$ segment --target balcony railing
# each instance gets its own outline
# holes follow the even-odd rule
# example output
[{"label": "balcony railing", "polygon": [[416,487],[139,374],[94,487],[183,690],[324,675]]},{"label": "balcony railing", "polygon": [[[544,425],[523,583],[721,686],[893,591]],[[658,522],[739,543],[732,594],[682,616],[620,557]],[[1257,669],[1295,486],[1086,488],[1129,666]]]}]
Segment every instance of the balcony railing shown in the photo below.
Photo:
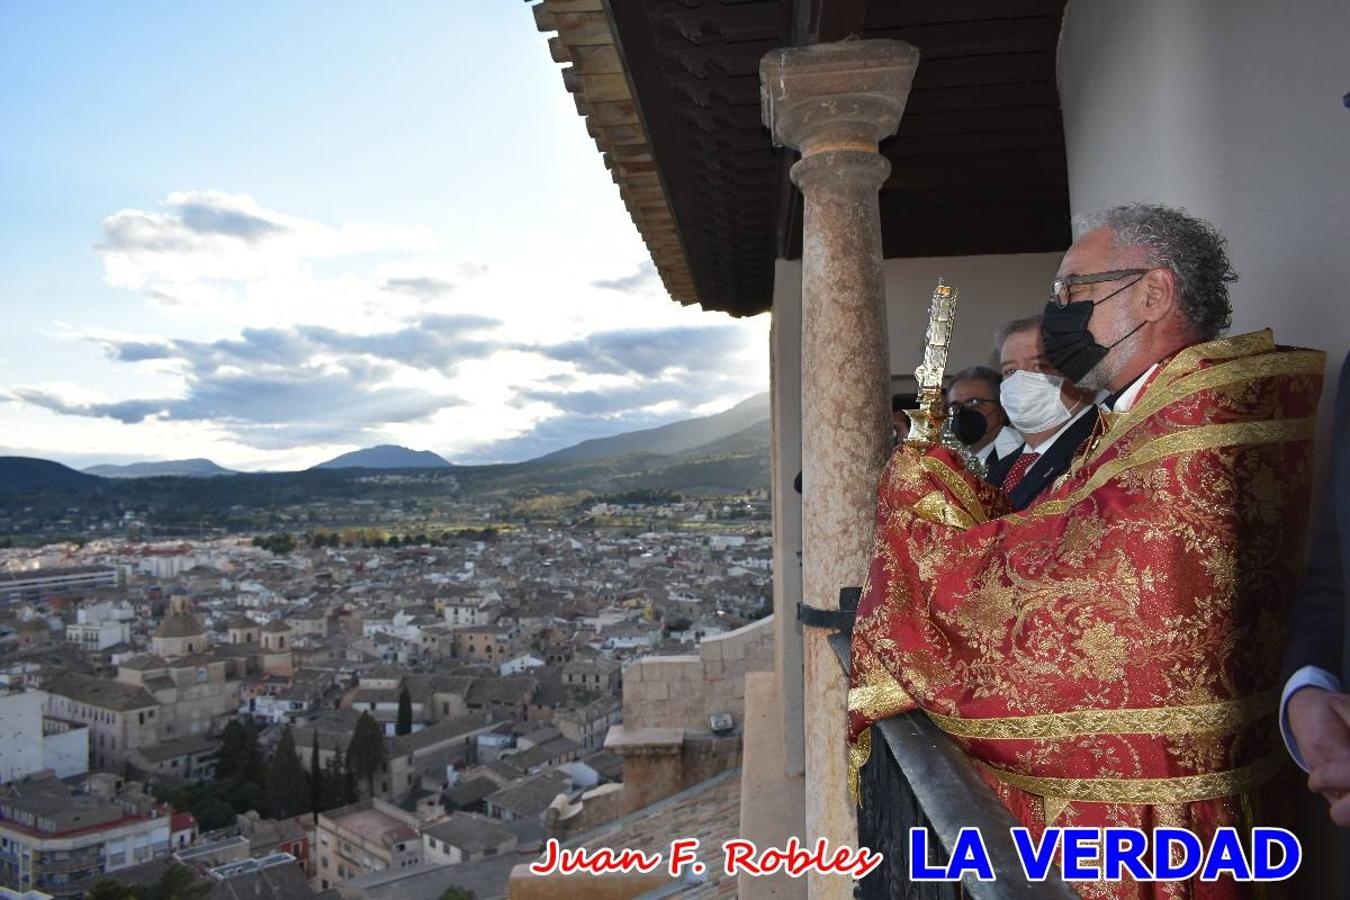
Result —
[{"label": "balcony railing", "polygon": [[[1043,883],[1026,880],[1009,830],[1019,823],[982,780],[961,751],[921,712],[885,719],[873,725],[872,754],[861,774],[862,805],[858,813],[859,843],[883,854],[886,862],[857,884],[854,895],[864,900],[963,900],[1078,900],[1078,896],[1053,868]],[[997,880],[983,883],[968,875],[962,882],[916,882],[909,879],[909,828],[926,827],[932,842],[941,846],[944,858],[950,855],[962,827],[979,828]],[[837,633],[828,638],[847,674],[850,662],[850,636]]]}]

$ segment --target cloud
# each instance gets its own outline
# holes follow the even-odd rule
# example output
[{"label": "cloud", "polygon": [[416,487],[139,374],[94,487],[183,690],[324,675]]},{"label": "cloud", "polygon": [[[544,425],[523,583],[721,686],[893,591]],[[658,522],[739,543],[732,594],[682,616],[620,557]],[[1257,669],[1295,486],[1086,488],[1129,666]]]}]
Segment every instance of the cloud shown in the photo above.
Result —
[{"label": "cloud", "polygon": [[595,333],[585,338],[540,348],[540,352],[551,358],[574,363],[583,372],[633,375],[653,377],[671,368],[717,365],[720,358],[746,350],[747,336],[745,330],[729,324],[717,326],[679,326],[660,329],[626,329]]},{"label": "cloud", "polygon": [[635,272],[626,276],[610,279],[601,279],[592,281],[592,285],[598,288],[626,292],[637,292],[657,284],[659,280],[654,264],[650,261],[645,261],[640,264]]},{"label": "cloud", "polygon": [[238,210],[219,206],[206,202],[189,202],[180,203],[177,207],[177,213],[183,225],[194,233],[206,235],[221,235],[235,237],[251,243],[256,242],[268,236],[289,231],[287,227],[263,217]]},{"label": "cloud", "polygon": [[447,295],[453,292],[456,286],[451,282],[429,277],[414,277],[410,278],[393,278],[387,279],[379,286],[383,290],[394,293],[401,294],[423,300],[433,300]]},{"label": "cloud", "polygon": [[56,391],[38,387],[15,388],[16,399],[65,415],[112,419],[130,425],[148,420],[209,422],[243,444],[268,449],[318,441],[325,443],[350,442],[384,426],[423,420],[439,411],[465,402],[445,386],[461,363],[489,355],[506,345],[486,335],[501,323],[485,316],[465,315],[425,315],[407,328],[371,334],[349,334],[322,326],[242,329],[238,337],[210,342],[132,339],[88,334],[115,361],[131,363],[154,361],[170,363],[183,376],[184,390],[182,396],[137,398],[111,402],[71,400]]},{"label": "cloud", "polygon": [[381,251],[425,251],[434,245],[428,230],[355,223],[336,227],[267,209],[249,195],[203,190],[170,193],[160,210],[123,209],[102,220],[102,240],[94,247],[103,259],[106,280],[114,286],[146,290],[147,295],[181,303],[192,288],[215,280],[248,281],[303,273],[306,261]]}]

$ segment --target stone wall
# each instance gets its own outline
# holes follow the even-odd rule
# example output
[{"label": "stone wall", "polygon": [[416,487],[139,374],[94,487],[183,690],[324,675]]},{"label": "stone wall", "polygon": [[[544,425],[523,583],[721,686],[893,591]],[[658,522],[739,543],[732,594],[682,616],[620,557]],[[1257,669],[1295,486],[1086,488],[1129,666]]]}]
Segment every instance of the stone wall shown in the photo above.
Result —
[{"label": "stone wall", "polygon": [[650,656],[639,660],[624,670],[623,711],[625,725],[631,728],[679,728],[701,731],[708,730],[710,714],[721,712],[732,713],[738,727],[744,720],[745,672],[770,671],[774,668],[773,615],[733,631],[702,640],[698,655]]}]

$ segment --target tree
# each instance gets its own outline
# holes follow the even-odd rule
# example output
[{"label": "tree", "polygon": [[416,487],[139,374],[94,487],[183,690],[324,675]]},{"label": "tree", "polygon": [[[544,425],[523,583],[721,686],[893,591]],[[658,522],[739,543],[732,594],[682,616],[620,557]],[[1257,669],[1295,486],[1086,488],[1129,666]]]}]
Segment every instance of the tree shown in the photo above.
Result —
[{"label": "tree", "polygon": [[240,756],[237,774],[246,784],[260,785],[264,782],[266,775],[266,764],[257,740],[257,732],[251,728],[245,728],[245,739],[243,748]]},{"label": "tree", "polygon": [[138,895],[144,900],[204,900],[212,892],[213,886],[210,882],[202,881],[187,867],[174,863],[163,874],[154,885],[140,886]]},{"label": "tree", "polygon": [[221,737],[221,746],[217,759],[215,774],[216,780],[224,780],[234,775],[240,770],[248,735],[244,726],[236,719],[232,719],[223,729]]},{"label": "tree", "polygon": [[111,879],[105,878],[96,882],[84,895],[87,900],[136,900],[137,894],[137,889],[119,883]]},{"label": "tree", "polygon": [[313,731],[309,770],[310,806],[316,825],[318,813],[324,808],[326,796],[325,772],[321,769],[319,739],[317,728]]},{"label": "tree", "polygon": [[89,900],[204,900],[212,892],[213,884],[200,879],[187,867],[175,863],[165,870],[156,883],[125,885],[108,878],[100,879],[83,895]]},{"label": "tree", "polygon": [[369,796],[374,796],[374,777],[386,763],[387,759],[382,730],[368,712],[363,711],[355,726],[346,754],[348,768],[354,776],[366,780]]},{"label": "tree", "polygon": [[412,730],[412,703],[409,691],[405,684],[400,691],[395,732],[398,736],[410,734]]},{"label": "tree", "polygon": [[294,740],[290,727],[285,726],[268,766],[266,781],[266,792],[268,810],[273,818],[287,818],[309,810],[309,788],[305,771],[298,757]]}]

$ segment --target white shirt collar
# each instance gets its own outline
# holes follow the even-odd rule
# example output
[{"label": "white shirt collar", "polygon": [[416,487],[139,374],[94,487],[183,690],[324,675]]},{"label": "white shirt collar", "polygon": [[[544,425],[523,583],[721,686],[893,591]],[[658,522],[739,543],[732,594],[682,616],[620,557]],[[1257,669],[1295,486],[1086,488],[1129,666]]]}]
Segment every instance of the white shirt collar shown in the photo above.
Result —
[{"label": "white shirt collar", "polygon": [[1052,435],[1033,447],[1029,444],[1023,444],[1024,452],[1040,454],[1048,451],[1055,443],[1071,426],[1085,415],[1092,408],[1093,404],[1085,403],[1082,409],[1072,415],[1068,421]]},{"label": "white shirt collar", "polygon": [[1001,459],[1022,445],[1023,441],[1019,432],[1009,426],[1004,425],[992,444]]}]

